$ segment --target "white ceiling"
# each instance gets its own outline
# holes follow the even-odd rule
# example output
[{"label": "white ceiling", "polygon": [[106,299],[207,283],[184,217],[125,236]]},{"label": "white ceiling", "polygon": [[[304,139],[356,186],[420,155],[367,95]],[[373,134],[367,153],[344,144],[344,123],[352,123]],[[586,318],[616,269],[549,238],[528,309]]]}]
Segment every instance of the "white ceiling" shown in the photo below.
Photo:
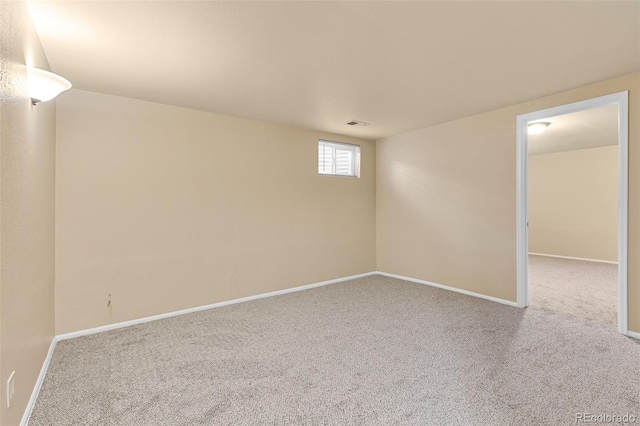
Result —
[{"label": "white ceiling", "polygon": [[535,155],[615,145],[618,143],[618,109],[617,105],[613,105],[557,116],[542,120],[535,120],[551,123],[549,127],[541,134],[528,136],[528,155]]},{"label": "white ceiling", "polygon": [[[479,113],[640,70],[640,2],[482,2],[349,2],[333,1],[321,2],[53,1],[31,0],[32,15],[53,71],[70,79],[76,88],[267,121],[375,139]],[[368,127],[351,127],[344,124],[353,119],[371,123]]]}]

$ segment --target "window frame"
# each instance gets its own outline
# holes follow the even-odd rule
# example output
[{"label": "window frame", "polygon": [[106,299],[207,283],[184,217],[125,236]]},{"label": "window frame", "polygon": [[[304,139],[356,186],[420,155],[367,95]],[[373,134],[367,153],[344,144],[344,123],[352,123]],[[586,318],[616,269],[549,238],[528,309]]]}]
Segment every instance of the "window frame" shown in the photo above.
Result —
[{"label": "window frame", "polygon": [[[334,141],[323,139],[318,139],[317,151],[318,171],[319,176],[339,177],[352,178],[360,178],[361,156],[361,149],[360,145]],[[339,174],[335,172],[336,166],[335,153],[335,149],[341,147],[344,149],[347,148],[353,152],[353,174]],[[329,173],[322,173],[320,170],[320,149],[321,145],[327,145],[333,148],[334,156],[332,160],[332,168],[333,172]]]}]

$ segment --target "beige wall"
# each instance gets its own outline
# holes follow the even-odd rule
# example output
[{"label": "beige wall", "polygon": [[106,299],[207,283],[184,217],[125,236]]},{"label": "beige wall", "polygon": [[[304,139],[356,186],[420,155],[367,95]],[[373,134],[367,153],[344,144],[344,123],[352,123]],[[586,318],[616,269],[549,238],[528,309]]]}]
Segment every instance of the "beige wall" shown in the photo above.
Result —
[{"label": "beige wall", "polygon": [[529,156],[529,252],[612,261],[617,261],[618,193],[618,146],[606,146],[595,148]]},{"label": "beige wall", "polygon": [[[375,270],[375,142],[84,91],[73,90],[58,97],[57,124],[56,225],[56,332],[63,333],[337,278]],[[317,175],[317,138],[323,138],[360,144],[362,159],[361,178],[327,177]],[[112,294],[112,306],[107,308],[107,294]]]},{"label": "beige wall", "polygon": [[[47,61],[32,25],[24,2],[2,1],[0,5],[0,130],[0,393],[0,424],[7,426],[19,425],[54,334],[54,186],[55,146],[55,101],[33,107],[26,95],[27,82],[25,64],[48,69]],[[6,408],[6,384],[10,373],[15,370],[15,395],[10,408]]]},{"label": "beige wall", "polygon": [[636,73],[505,108],[384,139],[377,142],[377,262],[379,270],[434,282],[512,301],[516,299],[516,115],[625,90],[630,93],[629,108],[630,121],[629,136],[629,329],[640,332],[640,74]]}]

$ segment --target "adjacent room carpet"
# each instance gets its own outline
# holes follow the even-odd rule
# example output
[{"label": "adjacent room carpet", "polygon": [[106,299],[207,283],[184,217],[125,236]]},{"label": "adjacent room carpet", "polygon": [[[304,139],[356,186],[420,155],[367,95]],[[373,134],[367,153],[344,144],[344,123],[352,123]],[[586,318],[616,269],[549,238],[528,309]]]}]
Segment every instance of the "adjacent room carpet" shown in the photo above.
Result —
[{"label": "adjacent room carpet", "polygon": [[547,311],[560,313],[576,317],[609,323],[615,325],[617,321],[618,300],[617,265],[611,264],[529,255],[529,285],[530,307]]},{"label": "adjacent room carpet", "polygon": [[576,413],[640,415],[640,344],[618,334],[612,324],[536,309],[519,309],[418,284],[380,276],[366,278],[210,310],[59,342],[30,420],[30,425],[320,425],[564,425],[575,424]]}]

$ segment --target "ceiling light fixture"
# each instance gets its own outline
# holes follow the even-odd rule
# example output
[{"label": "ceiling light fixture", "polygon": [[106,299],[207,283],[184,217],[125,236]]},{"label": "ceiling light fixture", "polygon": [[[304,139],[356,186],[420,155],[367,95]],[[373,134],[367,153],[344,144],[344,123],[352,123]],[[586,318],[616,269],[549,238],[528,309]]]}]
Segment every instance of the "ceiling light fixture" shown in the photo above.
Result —
[{"label": "ceiling light fixture", "polygon": [[48,71],[36,68],[28,68],[27,71],[28,75],[29,95],[31,97],[33,106],[34,105],[39,102],[46,102],[53,99],[61,93],[71,88],[72,84],[66,79],[58,75]]},{"label": "ceiling light fixture", "polygon": [[538,135],[542,133],[549,127],[551,123],[547,122],[536,122],[532,123],[528,123],[528,134],[531,135]]}]

